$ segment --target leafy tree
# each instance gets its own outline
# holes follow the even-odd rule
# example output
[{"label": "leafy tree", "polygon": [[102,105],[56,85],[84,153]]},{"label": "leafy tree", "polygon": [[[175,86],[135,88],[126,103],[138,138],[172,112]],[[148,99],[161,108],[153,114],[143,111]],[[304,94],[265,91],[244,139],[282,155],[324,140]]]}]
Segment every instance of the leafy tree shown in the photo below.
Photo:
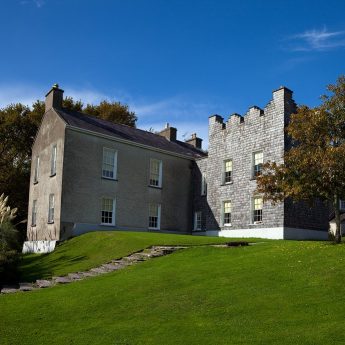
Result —
[{"label": "leafy tree", "polygon": [[83,111],[88,114],[96,116],[108,121],[123,124],[134,127],[137,120],[137,118],[134,112],[130,111],[128,105],[124,105],[119,102],[109,102],[104,100],[97,105],[88,104]]},{"label": "leafy tree", "polygon": [[341,242],[340,214],[340,199],[345,197],[345,76],[340,76],[335,85],[329,85],[327,88],[330,94],[322,96],[322,104],[314,109],[303,105],[299,107],[296,114],[292,115],[286,130],[291,148],[284,153],[284,164],[277,164],[273,162],[269,162],[264,165],[264,174],[259,177],[257,191],[264,194],[264,199],[276,202],[289,198],[296,200],[306,200],[310,202],[317,198],[323,200],[332,207],[335,215],[336,225],[335,243]]},{"label": "leafy tree", "polygon": [[[33,103],[31,108],[22,104],[11,104],[0,110],[0,190],[10,197],[11,202],[19,208],[18,215],[18,219],[27,219],[27,214],[31,159],[31,149],[38,129],[45,111],[45,102],[38,100]],[[71,97],[66,97],[63,102],[63,107],[68,109],[82,112],[97,116],[113,122],[134,126],[137,119],[134,113],[129,110],[129,107],[118,102],[111,102],[103,101],[98,105],[94,105],[88,104],[85,108],[81,101],[76,101]],[[22,240],[25,238],[25,226],[21,224],[18,228],[21,230]]]}]

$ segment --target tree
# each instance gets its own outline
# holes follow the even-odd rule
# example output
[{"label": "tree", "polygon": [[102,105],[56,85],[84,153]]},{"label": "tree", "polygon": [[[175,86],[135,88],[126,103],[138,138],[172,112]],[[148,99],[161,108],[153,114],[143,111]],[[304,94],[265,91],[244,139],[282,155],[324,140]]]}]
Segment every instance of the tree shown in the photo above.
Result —
[{"label": "tree", "polygon": [[137,120],[137,118],[134,112],[130,111],[128,105],[124,105],[119,102],[110,102],[103,100],[100,104],[95,106],[91,104],[88,104],[83,111],[88,114],[93,115],[102,119],[116,123],[124,124],[129,126],[134,127]]},{"label": "tree", "polygon": [[[31,149],[38,129],[45,111],[45,102],[38,100],[33,103],[31,108],[22,104],[11,104],[0,110],[0,190],[10,197],[10,201],[19,208],[18,215],[18,219],[27,219],[27,214],[29,187],[31,160]],[[134,127],[137,119],[134,112],[130,111],[128,106],[117,102],[111,102],[103,101],[98,105],[94,105],[88,104],[85,108],[81,101],[76,101],[71,97],[66,97],[63,102],[63,107],[68,109],[87,113],[113,122],[125,124]],[[19,224],[19,230],[21,230],[22,240],[25,238],[25,227]]]},{"label": "tree", "polygon": [[284,154],[284,164],[268,162],[263,166],[263,174],[257,179],[257,191],[263,194],[265,200],[270,200],[274,203],[291,197],[294,201],[305,200],[310,203],[317,198],[332,206],[335,215],[336,225],[335,243],[341,243],[340,214],[340,199],[345,197],[345,76],[340,76],[335,85],[330,85],[326,88],[332,94],[321,96],[322,104],[314,108],[303,106],[298,107],[297,113],[292,115],[286,130],[290,144],[288,149]]}]

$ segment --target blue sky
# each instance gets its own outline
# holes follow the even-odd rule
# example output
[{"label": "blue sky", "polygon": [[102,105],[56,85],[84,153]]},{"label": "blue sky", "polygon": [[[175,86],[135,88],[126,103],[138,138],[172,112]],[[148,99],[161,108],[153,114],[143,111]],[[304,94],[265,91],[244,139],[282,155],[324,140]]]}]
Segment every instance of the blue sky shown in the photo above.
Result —
[{"label": "blue sky", "polygon": [[168,122],[178,128],[179,138],[186,137],[195,131],[206,140],[208,115],[216,113],[226,118],[233,112],[244,114],[250,105],[264,107],[271,98],[271,91],[283,84],[293,90],[295,99],[298,104],[316,105],[327,84],[334,82],[339,75],[345,73],[345,1],[336,0],[320,1],[273,1],[159,0],[2,0],[0,4],[0,107],[17,100],[29,104],[36,99],[42,99],[53,83],[58,82],[65,93],[83,101],[96,103],[103,99],[116,100],[126,103],[136,112],[139,119],[138,127],[160,129]]}]

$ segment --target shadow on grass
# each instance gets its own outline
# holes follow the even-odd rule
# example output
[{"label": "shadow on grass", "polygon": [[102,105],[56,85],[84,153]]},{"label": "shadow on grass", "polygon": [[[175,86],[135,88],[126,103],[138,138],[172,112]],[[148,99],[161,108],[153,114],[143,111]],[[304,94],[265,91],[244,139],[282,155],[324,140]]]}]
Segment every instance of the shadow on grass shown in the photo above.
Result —
[{"label": "shadow on grass", "polygon": [[18,275],[18,281],[23,282],[33,282],[38,279],[46,279],[50,278],[63,266],[85,260],[87,256],[78,256],[60,255],[52,260],[48,253],[46,254],[31,254],[23,256],[22,260],[19,264]]}]

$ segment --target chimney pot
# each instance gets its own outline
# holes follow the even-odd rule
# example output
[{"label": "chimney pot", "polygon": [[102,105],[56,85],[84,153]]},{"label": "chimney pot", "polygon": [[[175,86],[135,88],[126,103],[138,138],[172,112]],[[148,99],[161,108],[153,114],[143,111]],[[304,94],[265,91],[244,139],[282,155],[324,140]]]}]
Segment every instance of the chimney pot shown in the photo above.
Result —
[{"label": "chimney pot", "polygon": [[63,98],[63,94],[64,90],[60,89],[58,84],[57,83],[53,85],[50,91],[46,94],[45,103],[45,112],[46,112],[52,108],[61,109],[62,107]]}]

